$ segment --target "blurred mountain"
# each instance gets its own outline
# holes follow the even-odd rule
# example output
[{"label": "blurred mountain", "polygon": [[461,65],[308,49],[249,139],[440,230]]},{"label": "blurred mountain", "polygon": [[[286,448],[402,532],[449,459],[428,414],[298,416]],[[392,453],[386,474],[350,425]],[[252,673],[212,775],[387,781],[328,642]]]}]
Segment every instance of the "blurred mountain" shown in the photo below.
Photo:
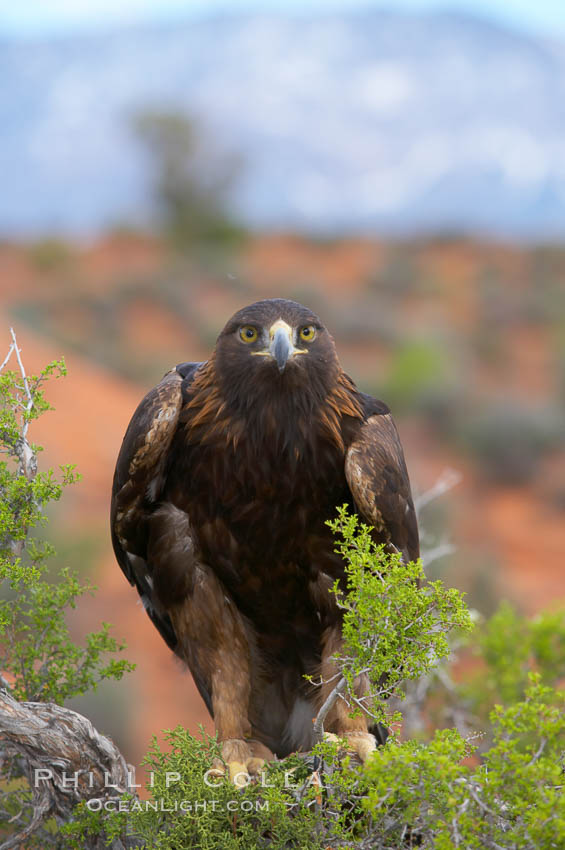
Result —
[{"label": "blurred mountain", "polygon": [[240,152],[246,165],[232,198],[234,210],[251,225],[328,230],[469,230],[552,239],[565,231],[565,45],[513,31],[474,17],[442,13],[420,15],[373,11],[295,17],[279,13],[214,17],[168,27],[143,28],[38,42],[0,42],[0,161],[1,165],[0,232],[9,234],[45,231],[89,232],[119,221],[147,222],[151,203],[147,164],[131,130],[131,115],[150,106],[186,112],[202,124],[218,151]]}]

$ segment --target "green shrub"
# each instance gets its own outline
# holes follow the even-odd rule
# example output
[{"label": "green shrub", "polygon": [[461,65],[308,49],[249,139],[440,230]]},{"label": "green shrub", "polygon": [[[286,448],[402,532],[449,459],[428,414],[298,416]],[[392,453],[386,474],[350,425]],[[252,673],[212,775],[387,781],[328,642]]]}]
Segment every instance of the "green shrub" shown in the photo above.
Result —
[{"label": "green shrub", "polygon": [[133,846],[169,850],[230,850],[358,848],[362,850],[400,850],[407,847],[452,850],[456,848],[546,850],[562,848],[565,837],[565,799],[562,786],[562,762],[565,739],[565,696],[545,687],[532,673],[523,699],[508,707],[496,706],[491,714],[494,743],[481,764],[472,768],[466,760],[475,747],[454,729],[438,730],[428,742],[401,741],[395,736],[375,752],[364,767],[352,765],[336,744],[325,740],[304,757],[296,755],[270,765],[260,780],[237,790],[225,780],[210,780],[207,774],[212,758],[221,755],[215,738],[194,738],[180,727],[166,734],[167,752],[154,743],[144,763],[150,772],[149,799],[143,802],[132,796],[121,800],[122,811],[100,812],[82,805],[76,821],[64,829],[71,847],[81,848],[84,838],[105,835],[108,842],[128,830]]},{"label": "green shrub", "polygon": [[499,704],[508,707],[524,699],[532,675],[538,675],[541,684],[550,688],[558,688],[565,672],[565,613],[561,611],[551,611],[543,612],[530,619],[521,616],[509,602],[505,601],[477,632],[473,640],[474,653],[482,662],[478,671],[468,676],[460,689],[462,697],[469,701],[469,710],[485,724],[493,706]]},{"label": "green shrub", "polygon": [[471,768],[463,762],[473,749],[454,729],[437,732],[429,743],[393,742],[375,753],[367,767],[369,789],[365,807],[375,822],[372,848],[398,848],[410,846],[448,850],[455,848],[517,848],[545,850],[562,846],[565,839],[565,797],[562,786],[562,759],[565,740],[565,695],[559,694],[555,705],[556,694],[552,689],[543,687],[536,676],[532,675],[523,700],[508,707],[496,706],[491,714],[494,743],[479,767]]}]

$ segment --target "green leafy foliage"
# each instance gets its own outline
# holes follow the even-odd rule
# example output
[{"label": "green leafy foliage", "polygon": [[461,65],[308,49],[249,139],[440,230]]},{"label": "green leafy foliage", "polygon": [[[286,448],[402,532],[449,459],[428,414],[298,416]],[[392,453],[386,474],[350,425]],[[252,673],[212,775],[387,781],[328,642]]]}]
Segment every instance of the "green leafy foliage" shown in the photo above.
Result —
[{"label": "green leafy foliage", "polygon": [[510,603],[504,602],[486,625],[479,638],[479,651],[487,666],[487,681],[483,683],[500,702],[508,704],[523,697],[528,680],[529,673],[538,670],[544,682],[554,684],[562,677],[565,670],[565,618],[561,612],[545,612],[529,620],[522,618]]},{"label": "green leafy foliage", "polygon": [[47,544],[41,544],[30,536],[33,529],[45,525],[44,504],[60,499],[63,486],[73,483],[77,478],[72,466],[61,467],[62,479],[57,481],[52,470],[44,472],[37,471],[37,454],[42,447],[30,445],[27,436],[30,423],[51,408],[44,395],[43,385],[49,377],[60,377],[66,374],[64,360],[51,362],[37,377],[11,371],[0,372],[0,455],[6,457],[0,463],[0,580],[8,580],[16,586],[29,585],[37,579],[40,567],[51,551]]},{"label": "green leafy foliage", "polygon": [[65,618],[66,612],[76,607],[77,600],[86,593],[95,591],[93,587],[81,584],[77,577],[66,568],[62,568],[55,582],[39,577],[21,590],[16,599],[4,600],[0,606],[4,636],[4,650],[0,655],[0,664],[6,677],[10,677],[12,694],[18,699],[62,703],[71,697],[92,690],[101,681],[109,678],[120,679],[124,673],[132,669],[131,663],[123,659],[106,660],[106,655],[119,652],[126,647],[109,634],[110,625],[104,622],[99,630],[88,634],[85,639],[85,646],[78,646],[71,637]]},{"label": "green leafy foliage", "polygon": [[[165,733],[167,750],[163,751],[155,739],[144,762],[149,774],[147,789],[150,795],[147,801],[130,796],[122,799],[122,812],[111,813],[92,811],[85,805],[81,809],[78,822],[69,826],[66,831],[77,842],[69,845],[80,849],[82,836],[105,834],[108,840],[123,834],[126,822],[128,832],[141,846],[164,850],[171,848],[200,848],[228,850],[252,849],[266,846],[282,850],[288,846],[321,847],[321,843],[315,840],[318,818],[315,808],[310,804],[318,790],[308,780],[310,772],[298,755],[271,765],[259,782],[250,783],[237,792],[231,784],[209,774],[212,759],[221,759],[221,751],[217,740],[202,733],[201,739],[193,737],[181,727]],[[300,819],[295,821],[291,812],[299,806],[301,811]],[[297,802],[297,795],[302,795],[302,803]]]},{"label": "green leafy foliage", "polygon": [[360,523],[356,515],[348,515],[345,508],[341,508],[335,521],[328,523],[339,540],[336,549],[344,559],[346,574],[346,588],[335,582],[333,590],[343,614],[344,655],[340,660],[341,669],[349,684],[350,696],[354,699],[353,684],[356,677],[363,673],[368,675],[372,690],[362,706],[369,707],[375,720],[387,722],[386,700],[392,696],[403,697],[402,683],[420,677],[449,655],[448,633],[453,629],[468,631],[472,627],[470,615],[458,590],[445,588],[441,581],[426,582],[421,561],[404,564],[400,554],[387,552],[385,546],[374,544],[369,526]]},{"label": "green leafy foliage", "polygon": [[437,731],[430,743],[392,742],[375,753],[367,767],[370,789],[364,804],[378,826],[376,848],[416,846],[451,850],[458,847],[473,848],[559,848],[565,839],[565,799],[562,786],[562,758],[565,741],[565,694],[558,695],[558,705],[550,705],[556,698],[555,691],[540,685],[538,676],[532,675],[523,700],[507,708],[496,706],[491,715],[494,745],[475,770],[463,762],[473,748],[454,730]]},{"label": "green leafy foliage", "polygon": [[503,602],[492,616],[477,633],[472,645],[475,654],[480,660],[479,668],[462,682],[458,690],[461,698],[467,703],[469,711],[483,723],[487,723],[493,705],[511,706],[524,698],[532,674],[538,674],[541,684],[556,689],[563,680],[565,668],[565,611],[546,611],[530,619],[521,616],[509,602]]},{"label": "green leafy foliage", "polygon": [[437,730],[428,742],[393,738],[375,752],[364,767],[353,765],[336,743],[323,740],[310,754],[296,755],[269,765],[261,778],[237,790],[227,781],[208,774],[213,759],[222,758],[216,738],[194,738],[181,727],[166,733],[166,751],[154,742],[144,763],[150,772],[146,800],[126,795],[104,811],[82,806],[75,821],[64,829],[71,847],[81,848],[85,836],[113,838],[129,833],[134,846],[165,850],[223,850],[300,849],[400,850],[404,848],[494,850],[562,848],[565,835],[565,803],[562,760],[565,735],[565,696],[547,688],[532,673],[523,699],[507,708],[497,706],[491,714],[494,743],[482,762],[474,766],[469,761],[475,747],[455,729]]}]

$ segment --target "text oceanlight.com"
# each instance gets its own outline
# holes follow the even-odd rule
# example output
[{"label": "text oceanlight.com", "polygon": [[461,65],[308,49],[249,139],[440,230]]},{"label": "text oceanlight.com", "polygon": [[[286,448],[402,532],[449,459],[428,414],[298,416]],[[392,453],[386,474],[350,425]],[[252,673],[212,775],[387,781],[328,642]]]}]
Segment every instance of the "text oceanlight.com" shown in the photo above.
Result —
[{"label": "text oceanlight.com", "polygon": [[110,812],[138,812],[142,811],[200,813],[211,811],[239,811],[243,812],[260,811],[269,811],[269,801],[253,800],[230,800],[226,801],[214,800],[187,800],[168,802],[162,800],[149,800],[127,799],[117,797],[108,799],[94,798],[87,801],[86,805],[90,811],[96,812],[104,810]]},{"label": "text oceanlight.com", "polygon": [[[143,787],[135,779],[134,773],[129,773],[126,788],[116,785],[110,773],[104,773],[104,783],[100,783],[100,776],[89,772],[78,771],[73,773],[57,772],[47,768],[39,768],[34,771],[34,787],[56,780],[58,786],[67,789],[80,789],[83,793],[86,788],[96,789],[100,794],[101,789],[118,791],[118,795],[112,796],[93,797],[85,802],[89,810],[95,812],[137,812],[142,811],[200,813],[211,811],[236,811],[245,812],[269,810],[269,800],[243,800],[239,799],[225,800],[210,799],[202,800],[165,800],[161,798],[150,800],[141,800],[137,797],[135,789]],[[253,779],[246,772],[237,775],[237,783],[241,788],[250,783],[267,788],[275,787],[263,773]],[[203,781],[209,787],[217,787],[225,781],[210,770],[203,775]],[[167,772],[164,777],[166,789],[183,781],[182,775],[178,772]],[[288,789],[300,787],[293,782],[293,770],[284,773],[284,787]],[[148,788],[154,787],[154,774],[150,773],[146,784]]]}]

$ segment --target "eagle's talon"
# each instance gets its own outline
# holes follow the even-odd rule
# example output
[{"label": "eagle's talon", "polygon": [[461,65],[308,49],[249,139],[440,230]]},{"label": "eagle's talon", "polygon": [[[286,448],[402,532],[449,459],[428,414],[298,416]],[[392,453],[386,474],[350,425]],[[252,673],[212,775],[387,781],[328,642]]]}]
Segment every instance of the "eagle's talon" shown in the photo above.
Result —
[{"label": "eagle's talon", "polygon": [[248,771],[251,776],[256,776],[262,772],[265,768],[265,760],[261,758],[254,757],[249,760],[246,766]]},{"label": "eagle's talon", "polygon": [[228,763],[228,771],[230,780],[236,787],[241,788],[246,786],[249,782],[250,776],[244,763],[235,761]]},{"label": "eagle's talon", "polygon": [[345,732],[340,735],[329,732],[325,732],[323,737],[326,742],[341,744],[344,751],[357,757],[361,763],[365,763],[371,753],[375,750],[377,745],[375,737],[371,733],[362,731],[357,731],[353,732]]},{"label": "eagle's talon", "polygon": [[221,778],[227,775],[235,787],[241,788],[245,787],[265,769],[265,760],[252,757],[243,762],[235,761],[229,761],[224,765],[212,767],[208,772],[209,776]]},{"label": "eagle's talon", "polygon": [[216,777],[220,778],[225,776],[225,766],[216,764],[216,766],[212,767],[207,772],[208,777]]},{"label": "eagle's talon", "polygon": [[363,765],[372,753],[375,751],[377,746],[375,736],[368,732],[351,732],[344,734],[347,744],[347,748],[348,752],[354,753],[360,760]]},{"label": "eagle's talon", "polygon": [[[240,739],[228,739],[222,743],[222,761],[215,760],[208,774],[214,776],[228,776],[230,781],[237,787],[246,787],[251,780],[259,775],[265,768],[267,759],[269,755],[273,758],[272,753],[263,745],[259,742]],[[260,751],[261,756],[257,755]]]},{"label": "eagle's talon", "polygon": [[330,732],[324,732],[323,736],[323,740],[329,743],[340,743],[340,741],[345,740],[334,733]]}]

